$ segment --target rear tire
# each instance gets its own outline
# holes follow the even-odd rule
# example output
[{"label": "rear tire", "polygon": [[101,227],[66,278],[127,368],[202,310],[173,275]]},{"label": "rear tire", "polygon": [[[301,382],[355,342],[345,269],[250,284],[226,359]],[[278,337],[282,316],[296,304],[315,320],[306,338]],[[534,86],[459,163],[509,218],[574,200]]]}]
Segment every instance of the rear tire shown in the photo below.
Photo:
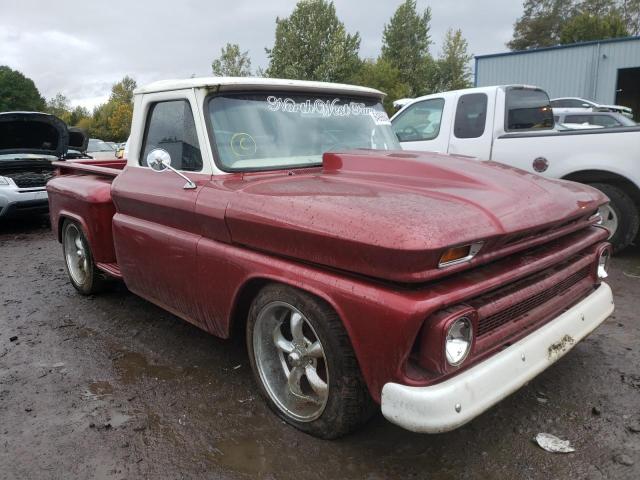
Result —
[{"label": "rear tire", "polygon": [[62,244],[65,267],[71,283],[78,292],[84,295],[90,295],[103,291],[107,282],[105,274],[96,267],[89,244],[80,225],[76,221],[66,220],[63,225],[62,230]]},{"label": "rear tire", "polygon": [[272,410],[289,424],[311,435],[326,439],[338,438],[354,430],[366,422],[377,409],[367,390],[348,336],[338,316],[327,304],[305,292],[280,284],[270,284],[263,288],[253,301],[248,315],[246,337],[250,362],[261,393]]},{"label": "rear tire", "polygon": [[[602,212],[617,223],[617,228],[612,233],[609,241],[612,245],[615,252],[619,252],[631,244],[638,234],[640,223],[640,213],[638,208],[632,198],[623,190],[614,185],[602,183],[592,183],[591,186],[599,190],[609,197],[610,201],[610,210]],[[605,224],[608,218],[603,218]]]}]

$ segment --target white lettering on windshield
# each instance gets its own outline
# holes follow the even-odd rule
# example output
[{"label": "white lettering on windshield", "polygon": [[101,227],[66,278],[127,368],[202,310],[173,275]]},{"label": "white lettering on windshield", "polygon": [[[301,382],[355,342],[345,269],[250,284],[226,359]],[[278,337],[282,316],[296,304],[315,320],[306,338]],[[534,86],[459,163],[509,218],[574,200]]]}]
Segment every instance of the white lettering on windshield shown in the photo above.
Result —
[{"label": "white lettering on windshield", "polygon": [[340,103],[340,99],[324,100],[319,99],[313,100],[308,99],[302,102],[297,102],[291,98],[285,98],[273,96],[267,96],[268,109],[272,111],[280,111],[290,113],[296,113],[318,115],[325,117],[338,116],[338,117],[349,116],[370,116],[374,121],[376,125],[391,124],[386,112],[367,106],[363,103],[352,102],[346,103]]}]

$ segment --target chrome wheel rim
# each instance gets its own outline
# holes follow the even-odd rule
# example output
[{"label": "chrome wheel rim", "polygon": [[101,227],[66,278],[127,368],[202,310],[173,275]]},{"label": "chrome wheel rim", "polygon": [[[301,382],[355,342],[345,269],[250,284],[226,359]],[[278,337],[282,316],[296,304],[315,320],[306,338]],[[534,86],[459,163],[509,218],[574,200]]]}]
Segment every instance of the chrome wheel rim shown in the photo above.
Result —
[{"label": "chrome wheel rim", "polygon": [[320,417],[326,406],[329,395],[329,373],[323,346],[318,336],[306,317],[293,306],[284,302],[272,302],[262,308],[257,317],[252,338],[255,361],[260,378],[268,395],[283,413],[294,420],[302,422],[310,422]]},{"label": "chrome wheel rim", "polygon": [[89,270],[89,263],[88,254],[80,231],[76,225],[70,223],[65,230],[64,247],[65,258],[69,273],[73,281],[79,285],[83,285],[87,277]]},{"label": "chrome wheel rim", "polygon": [[618,217],[615,211],[609,203],[600,207],[598,211],[602,220],[598,223],[604,227],[610,232],[609,239],[614,235],[618,228]]}]

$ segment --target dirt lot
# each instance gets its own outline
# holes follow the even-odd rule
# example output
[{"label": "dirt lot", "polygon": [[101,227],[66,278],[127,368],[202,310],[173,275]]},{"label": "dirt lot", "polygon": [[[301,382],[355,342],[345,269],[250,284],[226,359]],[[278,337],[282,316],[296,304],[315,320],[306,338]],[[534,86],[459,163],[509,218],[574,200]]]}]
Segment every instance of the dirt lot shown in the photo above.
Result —
[{"label": "dirt lot", "polygon": [[[611,281],[616,297],[617,310],[612,318],[559,362],[526,387],[468,425],[452,433],[431,436],[414,434],[393,426],[378,415],[360,432],[335,442],[316,440],[285,425],[272,414],[257,395],[241,341],[220,341],[118,287],[104,295],[88,298],[77,295],[66,279],[59,243],[54,241],[44,219],[0,224],[0,479],[143,478],[255,478],[356,479],[419,478],[444,479],[473,478],[640,478],[640,263],[640,250],[632,250],[615,259]],[[577,451],[571,454],[550,454],[531,442],[537,432],[548,432],[570,440]]]}]

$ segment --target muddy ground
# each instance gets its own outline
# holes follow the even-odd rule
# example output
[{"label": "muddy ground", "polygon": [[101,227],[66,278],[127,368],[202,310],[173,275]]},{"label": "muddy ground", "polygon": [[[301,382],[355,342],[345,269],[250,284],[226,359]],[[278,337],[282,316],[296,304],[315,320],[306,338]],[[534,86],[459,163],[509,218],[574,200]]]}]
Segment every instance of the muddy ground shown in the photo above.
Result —
[{"label": "muddy ground", "polygon": [[[220,341],[120,288],[88,299],[77,294],[67,281],[59,244],[53,240],[45,219],[0,224],[0,479],[110,479],[255,478],[354,479],[563,478],[640,478],[640,250],[630,250],[615,259],[611,280],[618,308],[613,317],[557,364],[514,395],[458,431],[439,435],[417,435],[393,426],[379,414],[361,431],[335,442],[322,441],[300,433],[277,419],[258,396],[241,341]],[[571,441],[577,452],[570,454],[550,454],[531,442],[537,432],[548,432]]]}]

